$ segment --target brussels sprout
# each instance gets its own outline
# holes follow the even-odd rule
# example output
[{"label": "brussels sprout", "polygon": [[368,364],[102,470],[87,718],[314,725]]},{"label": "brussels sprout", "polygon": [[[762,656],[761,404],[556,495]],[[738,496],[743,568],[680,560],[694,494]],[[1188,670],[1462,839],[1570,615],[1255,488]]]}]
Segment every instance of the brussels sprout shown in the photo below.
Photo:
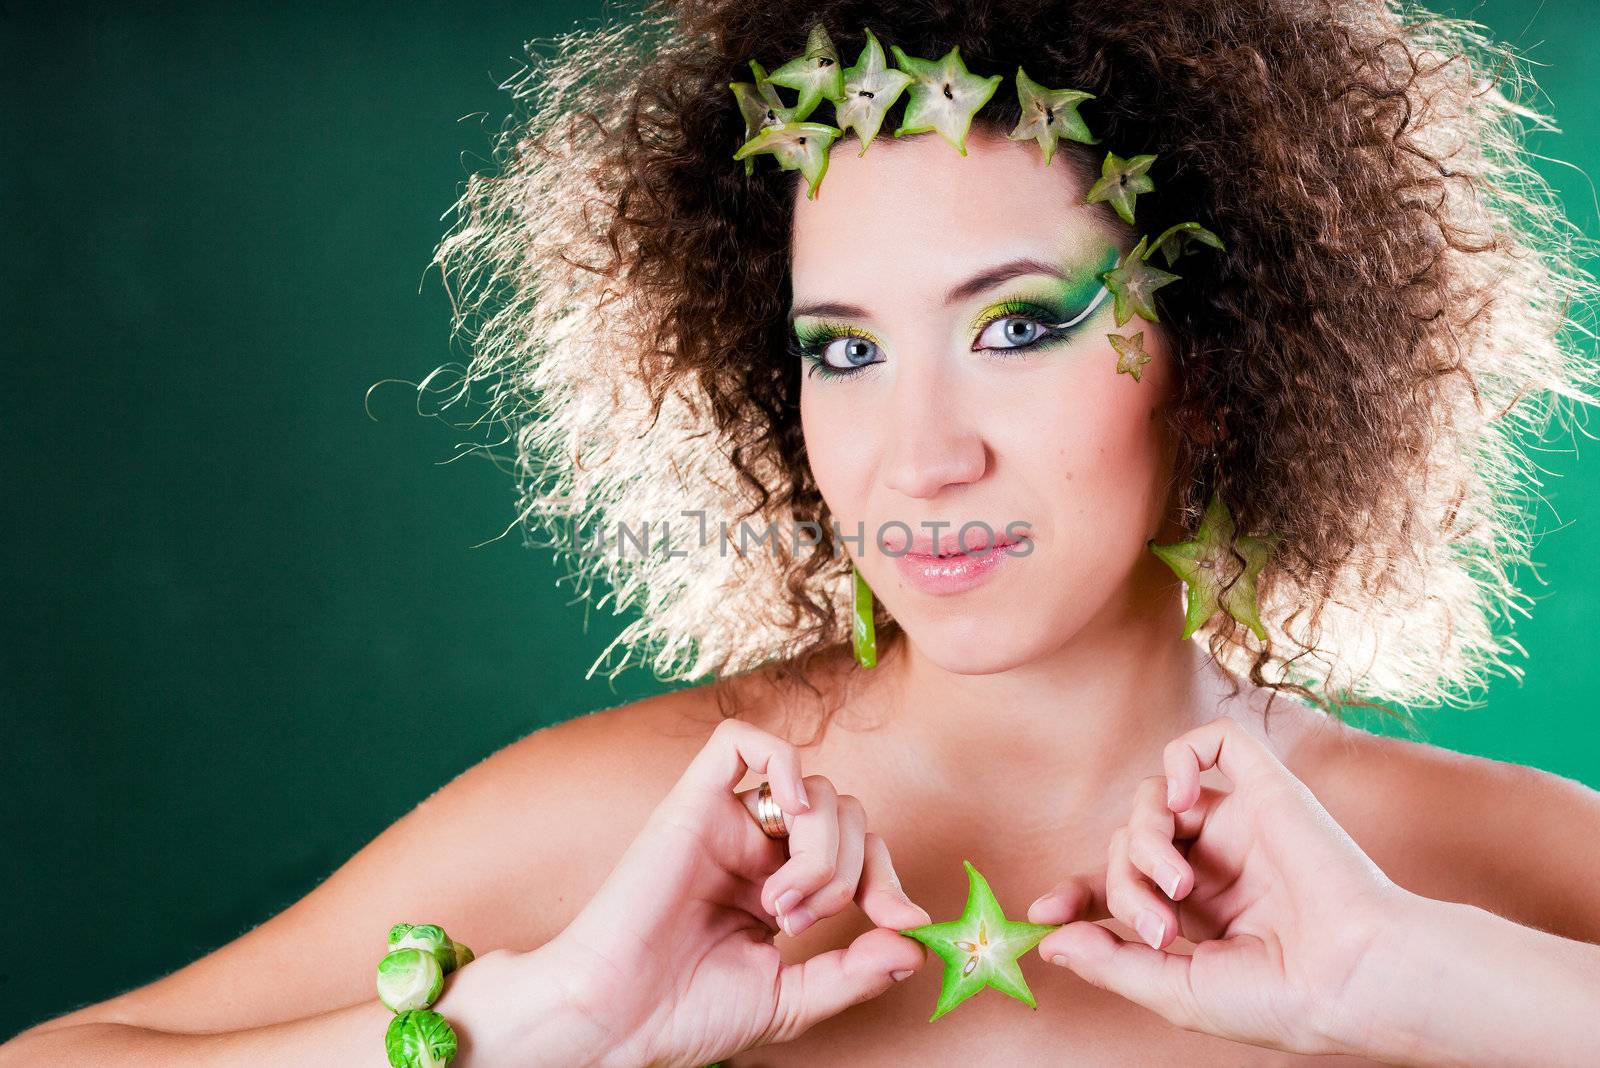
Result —
[{"label": "brussels sprout", "polygon": [[454,950],[455,958],[455,965],[457,968],[461,967],[475,959],[475,955],[471,949],[462,943],[452,940],[451,944]]},{"label": "brussels sprout", "polygon": [[[432,924],[398,925],[391,932],[390,949],[415,948],[429,953],[435,957],[443,971],[447,973],[454,970],[457,965],[456,954],[451,940],[442,927]],[[409,927],[396,938],[394,933],[401,926]]]},{"label": "brussels sprout", "polygon": [[439,1013],[426,1009],[415,1009],[399,1013],[391,1022],[385,1036],[385,1045],[389,1064],[395,1068],[444,1068],[457,1052],[457,1037],[452,1027]]},{"label": "brussels sprout", "polygon": [[379,962],[377,970],[377,991],[380,1002],[393,1012],[400,1013],[429,1006],[440,996],[444,981],[444,972],[435,955],[421,949],[408,947],[391,951]]}]

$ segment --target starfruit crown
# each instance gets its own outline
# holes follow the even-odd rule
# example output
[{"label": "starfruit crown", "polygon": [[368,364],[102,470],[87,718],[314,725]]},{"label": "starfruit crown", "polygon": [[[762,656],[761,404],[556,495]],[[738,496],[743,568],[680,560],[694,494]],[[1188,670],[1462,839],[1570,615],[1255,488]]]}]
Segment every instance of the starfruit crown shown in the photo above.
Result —
[{"label": "starfruit crown", "polygon": [[[1003,76],[969,72],[957,45],[935,60],[913,56],[891,43],[893,65],[873,30],[864,28],[864,44],[853,66],[845,67],[824,25],[812,23],[803,52],[768,72],[757,60],[748,61],[754,80],[728,83],[745,121],[744,140],[732,156],[752,175],[757,155],[771,155],[782,170],[799,170],[807,185],[806,198],[815,200],[835,143],[854,130],[863,156],[880,132],[892,106],[904,96],[904,110],[894,138],[932,131],[965,157],[967,135],[979,110],[995,96]],[[1152,241],[1146,235],[1101,278],[1114,299],[1114,319],[1120,328],[1135,315],[1158,323],[1154,292],[1181,277],[1150,262],[1159,252],[1167,268],[1201,245],[1223,250],[1222,239],[1195,221],[1170,226]],[[1013,76],[1021,115],[1009,139],[1037,142],[1047,167],[1062,139],[1089,145],[1101,144],[1077,109],[1095,95],[1072,87],[1051,88],[1034,81],[1020,65]],[[1137,198],[1156,189],[1150,171],[1158,156],[1138,153],[1126,159],[1109,150],[1104,154],[1100,177],[1084,194],[1085,203],[1105,203],[1125,222],[1134,226]],[[1138,333],[1131,338],[1110,334],[1120,351],[1134,350],[1117,368],[1137,380],[1144,357]],[[812,115],[825,100],[832,106],[832,123],[818,122]],[[779,88],[794,91],[794,103],[785,103]]]}]

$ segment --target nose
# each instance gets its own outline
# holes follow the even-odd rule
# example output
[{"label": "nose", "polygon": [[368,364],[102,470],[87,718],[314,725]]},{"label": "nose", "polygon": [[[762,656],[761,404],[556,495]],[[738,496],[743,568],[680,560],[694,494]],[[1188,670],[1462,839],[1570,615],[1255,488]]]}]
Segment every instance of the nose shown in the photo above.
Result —
[{"label": "nose", "polygon": [[902,360],[881,416],[888,439],[885,466],[885,485],[913,499],[931,499],[953,486],[973,482],[982,477],[988,464],[985,442],[970,421],[970,407],[962,402],[959,386],[940,370],[937,360]]}]

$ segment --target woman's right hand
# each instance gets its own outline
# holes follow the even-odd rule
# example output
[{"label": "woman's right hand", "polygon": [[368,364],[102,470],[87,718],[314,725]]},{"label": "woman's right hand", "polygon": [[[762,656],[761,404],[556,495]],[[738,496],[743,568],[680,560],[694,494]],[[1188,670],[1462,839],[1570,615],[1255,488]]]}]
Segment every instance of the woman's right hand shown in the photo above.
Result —
[{"label": "woman's right hand", "polygon": [[[931,921],[903,892],[882,838],[867,830],[863,806],[819,775],[803,776],[794,746],[741,720],[721,721],[589,903],[554,940],[526,956],[533,984],[557,987],[556,1006],[576,1022],[570,1063],[609,1065],[704,1065],[750,1047],[792,1039],[817,1022],[883,992],[925,963],[924,947],[896,932]],[[773,941],[777,926],[793,936],[854,900],[876,926],[846,946],[786,965]],[[768,838],[754,818],[754,791],[734,792],[746,769],[765,776],[791,830],[787,841]]]}]

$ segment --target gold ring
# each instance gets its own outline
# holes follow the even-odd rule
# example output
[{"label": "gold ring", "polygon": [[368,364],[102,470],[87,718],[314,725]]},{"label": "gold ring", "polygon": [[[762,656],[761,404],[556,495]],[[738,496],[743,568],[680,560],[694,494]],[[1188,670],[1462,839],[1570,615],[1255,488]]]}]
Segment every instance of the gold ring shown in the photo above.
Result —
[{"label": "gold ring", "polygon": [[773,839],[783,839],[788,837],[789,832],[783,818],[783,813],[772,795],[769,782],[763,781],[757,790],[755,811],[757,822],[764,834]]}]

